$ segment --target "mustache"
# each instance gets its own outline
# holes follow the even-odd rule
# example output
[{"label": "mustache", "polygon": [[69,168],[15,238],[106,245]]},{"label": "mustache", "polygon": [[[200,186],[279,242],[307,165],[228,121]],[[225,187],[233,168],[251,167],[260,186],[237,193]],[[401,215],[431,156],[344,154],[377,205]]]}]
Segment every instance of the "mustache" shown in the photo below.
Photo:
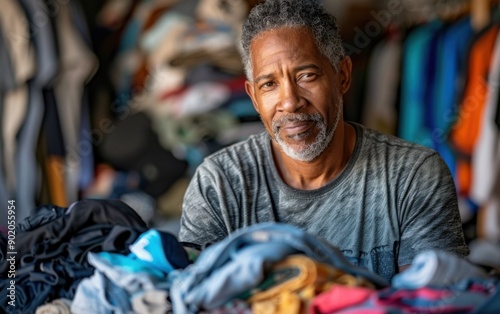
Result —
[{"label": "mustache", "polygon": [[323,123],[323,118],[320,113],[309,114],[303,113],[298,113],[294,114],[288,114],[277,119],[272,121],[272,127],[275,132],[285,124],[289,123],[307,121],[312,121],[316,122]]}]

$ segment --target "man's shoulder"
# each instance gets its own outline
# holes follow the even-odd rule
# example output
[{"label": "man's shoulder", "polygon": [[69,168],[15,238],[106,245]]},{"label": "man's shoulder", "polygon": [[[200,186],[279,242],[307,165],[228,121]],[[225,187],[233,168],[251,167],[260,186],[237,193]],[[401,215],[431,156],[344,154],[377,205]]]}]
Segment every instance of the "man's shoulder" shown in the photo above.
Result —
[{"label": "man's shoulder", "polygon": [[409,155],[422,157],[426,157],[438,154],[435,150],[425,146],[405,140],[396,136],[387,134],[359,125],[357,126],[362,130],[363,144],[366,147],[370,150],[375,150],[387,152],[397,155]]},{"label": "man's shoulder", "polygon": [[[359,154],[364,167],[367,167],[377,172],[386,172],[392,175],[399,177],[403,174],[409,175],[418,171],[429,172],[438,171],[440,172],[448,170],[447,166],[442,158],[435,150],[400,138],[363,127],[362,128],[362,134],[361,139],[357,138],[362,142]],[[433,167],[437,169],[432,170]]]},{"label": "man's shoulder", "polygon": [[260,133],[251,135],[245,139],[227,146],[210,155],[205,158],[205,162],[212,162],[222,164],[233,161],[239,161],[246,160],[254,156],[261,156],[265,155],[267,150],[266,147],[269,137],[265,131]]}]

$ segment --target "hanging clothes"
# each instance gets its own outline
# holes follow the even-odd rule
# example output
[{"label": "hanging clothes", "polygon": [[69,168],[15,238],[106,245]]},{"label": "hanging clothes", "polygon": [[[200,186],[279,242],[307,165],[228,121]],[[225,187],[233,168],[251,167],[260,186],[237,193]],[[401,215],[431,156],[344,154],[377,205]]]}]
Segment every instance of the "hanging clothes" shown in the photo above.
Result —
[{"label": "hanging clothes", "polygon": [[443,26],[442,22],[437,19],[432,22],[419,26],[409,34],[404,44],[403,51],[403,59],[401,85],[401,105],[399,119],[399,126],[398,134],[401,138],[430,147],[433,147],[431,132],[425,127],[426,115],[426,95],[428,78],[426,74],[426,65],[428,61],[428,47],[431,45],[432,39]]},{"label": "hanging clothes", "polygon": [[487,96],[478,138],[472,154],[472,178],[470,194],[471,199],[482,206],[482,217],[479,228],[483,236],[494,241],[500,241],[500,201],[499,192],[497,187],[500,182],[500,131],[495,122],[495,112],[498,106],[500,89],[500,35],[498,35],[496,41],[488,80],[489,92]]},{"label": "hanging clothes", "polygon": [[457,116],[456,122],[452,128],[450,136],[450,140],[457,153],[457,163],[456,176],[458,193],[465,197],[469,197],[472,177],[471,168],[471,157],[479,135],[481,121],[484,111],[487,96],[489,92],[488,79],[494,47],[499,29],[498,25],[492,25],[479,36],[471,47],[469,59],[467,76],[468,78],[465,90]]},{"label": "hanging clothes", "polygon": [[[6,72],[2,75],[9,75],[9,69],[12,69],[10,81],[10,86],[4,83],[2,94],[2,105],[0,108],[2,111],[0,124],[2,129],[0,131],[2,146],[1,166],[2,168],[0,180],[3,181],[0,187],[3,191],[0,193],[2,198],[6,197],[11,200],[14,196],[17,184],[18,184],[15,171],[17,162],[16,156],[18,149],[18,144],[17,137],[22,127],[28,113],[28,106],[29,96],[28,81],[32,79],[35,74],[36,69],[35,54],[33,46],[30,40],[30,31],[27,24],[23,22],[26,15],[18,1],[10,0],[6,0],[2,2],[2,9],[0,13],[0,23],[3,34],[3,46],[10,62],[10,66],[6,66]],[[29,209],[20,208],[16,215],[20,219],[27,216]],[[6,209],[2,209],[0,212],[6,215]]]},{"label": "hanging clothes", "polygon": [[494,121],[496,108],[499,100],[500,84],[500,35],[498,35],[496,41],[488,79],[489,92],[486,99],[484,110],[481,120],[477,141],[472,153],[472,178],[470,194],[471,198],[478,204],[484,204],[492,195],[494,188],[494,183],[500,169],[500,165],[497,157],[500,153],[499,149],[500,145],[500,133]]},{"label": "hanging clothes", "polygon": [[474,34],[470,17],[467,16],[451,24],[444,32],[441,38],[438,49],[436,74],[434,100],[430,115],[430,126],[435,132],[433,138],[435,148],[445,161],[455,177],[455,154],[449,144],[447,137],[449,130],[452,126],[455,119],[455,114],[458,109],[456,103],[460,91],[463,90],[465,66],[470,44]]},{"label": "hanging clothes", "polygon": [[[81,171],[81,164],[83,155],[91,154],[91,151],[83,151],[84,145],[79,136],[81,125],[83,90],[85,83],[94,75],[97,68],[97,59],[83,40],[75,26],[72,22],[73,18],[70,5],[65,5],[60,7],[59,13],[57,17],[57,33],[59,40],[61,66],[58,77],[58,81],[54,88],[57,104],[57,108],[62,128],[66,154],[64,162],[64,171],[62,175],[66,184],[66,190],[68,202],[73,202],[78,199],[79,183],[79,178]],[[69,204],[57,204],[61,207]]]},{"label": "hanging clothes", "polygon": [[[86,28],[86,22],[76,0],[58,4],[56,8],[46,1],[30,0],[5,0],[0,15],[0,60],[3,70],[0,85],[0,200],[5,204],[9,198],[17,201],[16,219],[21,220],[30,215],[36,208],[43,186],[48,186],[50,193],[50,203],[65,206],[78,199],[80,189],[91,181],[93,173],[93,155],[91,139],[84,138],[84,134],[90,134],[90,121],[86,97],[85,86],[96,71],[97,61],[90,48],[90,37]],[[0,214],[6,218],[6,209],[2,208]],[[0,224],[5,225],[7,219],[1,219]]]},{"label": "hanging clothes", "polygon": [[32,78],[35,72],[35,59],[33,47],[29,39],[29,30],[27,24],[23,23],[24,15],[22,8],[17,1],[11,0],[7,0],[3,2],[3,8],[0,13],[0,21],[5,35],[6,43],[6,47],[11,59],[15,84],[13,88],[7,91],[4,96],[2,129],[4,154],[3,159],[3,163],[7,188],[10,193],[14,190],[16,183],[14,170],[15,168],[15,153],[17,149],[16,137],[23,123],[27,110],[28,96],[27,81]]},{"label": "hanging clothes", "polygon": [[[7,43],[0,23],[0,64],[2,68],[5,72],[5,74],[0,76],[0,121],[3,121],[4,113],[3,115],[4,105],[4,96],[7,90],[11,90],[15,86],[14,75],[14,71],[12,68],[10,57],[7,50]],[[0,163],[0,200],[3,204],[7,204],[10,195],[6,185],[4,169],[3,163]],[[0,155],[3,161],[4,152],[3,127],[0,131]],[[7,207],[0,207],[0,213],[3,217],[7,217]]]},{"label": "hanging clothes", "polygon": [[45,12],[46,9],[40,1],[32,0],[21,0],[20,3],[23,7],[32,32],[36,32],[31,38],[35,47],[35,53],[37,68],[32,81],[29,82],[29,99],[27,115],[18,136],[18,150],[15,157],[17,161],[15,174],[18,182],[15,197],[18,203],[18,208],[23,212],[18,214],[18,219],[24,219],[36,206],[36,201],[38,189],[38,166],[36,158],[36,149],[45,110],[44,106],[42,90],[53,81],[57,73],[59,67],[54,36],[49,22],[38,25],[35,19],[37,12]]},{"label": "hanging clothes", "polygon": [[400,72],[402,49],[402,45],[401,34],[388,34],[386,39],[377,44],[372,53],[369,63],[369,68],[367,76],[367,94],[363,111],[363,124],[368,127],[381,131],[388,134],[396,135],[397,123],[396,100],[398,96],[398,91],[400,79]]}]

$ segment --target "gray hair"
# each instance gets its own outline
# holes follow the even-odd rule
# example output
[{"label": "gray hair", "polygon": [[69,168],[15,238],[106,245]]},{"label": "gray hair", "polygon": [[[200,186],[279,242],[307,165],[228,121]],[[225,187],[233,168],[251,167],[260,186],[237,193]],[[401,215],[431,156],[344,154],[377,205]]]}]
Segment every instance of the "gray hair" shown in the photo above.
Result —
[{"label": "gray hair", "polygon": [[318,0],[267,0],[253,8],[243,26],[241,41],[242,47],[242,59],[246,76],[251,82],[253,79],[253,71],[251,62],[250,47],[252,40],[260,34],[266,31],[283,27],[306,27],[312,31],[318,49],[329,59],[331,64],[337,69],[340,62],[344,57],[345,53],[341,39],[339,27],[334,16],[326,11],[321,5]]}]

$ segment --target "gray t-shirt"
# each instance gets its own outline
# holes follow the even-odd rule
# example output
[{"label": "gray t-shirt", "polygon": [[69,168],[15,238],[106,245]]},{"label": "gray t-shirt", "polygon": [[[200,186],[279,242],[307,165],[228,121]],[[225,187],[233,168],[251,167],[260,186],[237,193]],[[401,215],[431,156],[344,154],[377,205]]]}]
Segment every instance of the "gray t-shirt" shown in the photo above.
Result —
[{"label": "gray t-shirt", "polygon": [[206,158],[198,168],[185,195],[179,240],[201,245],[220,241],[230,233],[240,228],[262,222],[273,221],[291,224],[300,227],[338,247],[350,262],[367,268],[389,279],[397,272],[398,266],[410,264],[419,252],[429,249],[438,249],[453,252],[460,256],[468,256],[469,250],[465,243],[457,202],[455,186],[448,168],[439,155],[433,150],[353,124],[356,129],[357,139],[353,153],[344,170],[332,181],[320,188],[313,190],[298,190],[287,185],[281,178],[272,157],[270,139],[267,133],[252,136],[247,140],[223,149]]}]

